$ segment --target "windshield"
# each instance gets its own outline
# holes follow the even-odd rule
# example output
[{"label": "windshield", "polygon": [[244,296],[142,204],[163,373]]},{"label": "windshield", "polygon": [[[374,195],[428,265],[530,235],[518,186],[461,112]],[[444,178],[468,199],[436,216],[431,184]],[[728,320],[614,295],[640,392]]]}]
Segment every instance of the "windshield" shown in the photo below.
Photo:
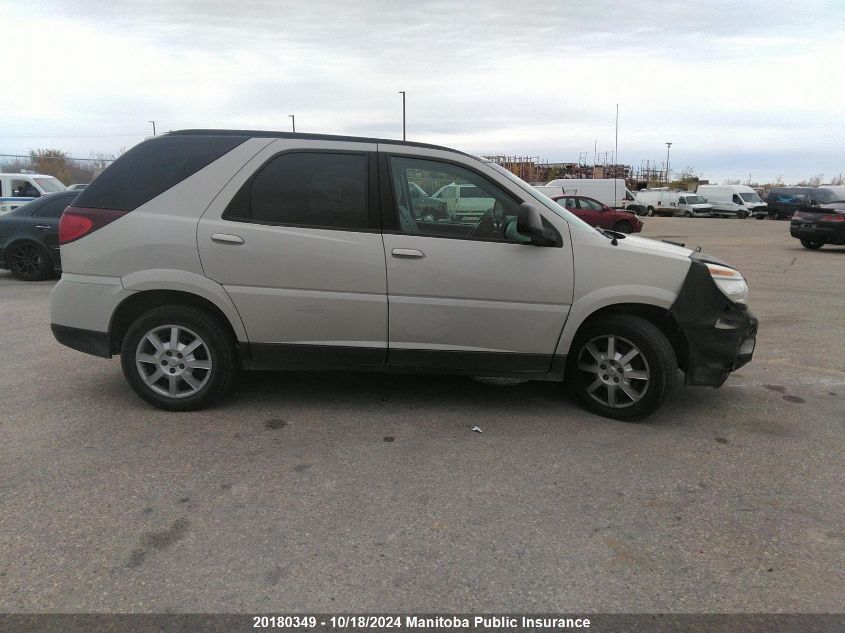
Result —
[{"label": "windshield", "polygon": [[536,189],[518,177],[508,170],[495,163],[487,162],[486,164],[507,178],[522,189],[541,201],[546,207],[565,220],[572,226],[592,233],[596,232],[594,228]]},{"label": "windshield", "polygon": [[46,192],[49,193],[54,193],[66,190],[66,188],[58,179],[51,177],[33,178],[33,180]]},{"label": "windshield", "polygon": [[696,195],[691,196],[686,196],[686,200],[687,204],[699,204],[706,203],[706,201],[703,197]]},{"label": "windshield", "polygon": [[748,193],[741,193],[739,194],[743,201],[750,203],[762,203],[762,200],[756,192],[752,192]]}]

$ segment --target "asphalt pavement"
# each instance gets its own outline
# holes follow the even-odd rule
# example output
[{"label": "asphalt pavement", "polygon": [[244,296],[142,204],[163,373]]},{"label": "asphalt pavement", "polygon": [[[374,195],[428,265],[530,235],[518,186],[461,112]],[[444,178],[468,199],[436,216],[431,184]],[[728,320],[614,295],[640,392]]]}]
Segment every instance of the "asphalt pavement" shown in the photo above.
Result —
[{"label": "asphalt pavement", "polygon": [[49,331],[48,294],[54,282],[24,283],[0,273],[0,611],[53,612],[842,612],[845,580],[845,246],[808,251],[788,235],[788,222],[716,219],[647,218],[644,235],[682,242],[727,260],[748,275],[751,308],[761,320],[756,357],[718,389],[680,386],[657,415],[633,425],[585,413],[556,383],[491,384],[468,378],[344,373],[245,373],[229,396],[208,410],[181,414],[156,411],[136,397],[123,380],[119,361],[86,356],[57,344]]}]

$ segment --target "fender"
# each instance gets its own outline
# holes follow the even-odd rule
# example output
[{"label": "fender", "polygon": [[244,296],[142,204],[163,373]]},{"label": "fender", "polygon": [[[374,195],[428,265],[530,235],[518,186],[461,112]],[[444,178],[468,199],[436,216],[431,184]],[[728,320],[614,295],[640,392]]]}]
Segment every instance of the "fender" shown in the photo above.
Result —
[{"label": "fender", "polygon": [[639,304],[655,306],[663,309],[668,310],[677,297],[678,294],[666,289],[652,286],[627,284],[600,288],[574,301],[572,305],[557,346],[555,355],[566,356],[578,330],[585,321],[598,310],[616,304]]}]

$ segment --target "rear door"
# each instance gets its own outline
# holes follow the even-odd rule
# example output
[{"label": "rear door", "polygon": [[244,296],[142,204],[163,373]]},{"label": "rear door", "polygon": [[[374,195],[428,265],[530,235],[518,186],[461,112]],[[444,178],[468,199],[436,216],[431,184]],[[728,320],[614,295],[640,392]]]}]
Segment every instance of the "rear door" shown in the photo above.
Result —
[{"label": "rear door", "polygon": [[301,366],[382,366],[386,360],[387,332],[387,307],[385,261],[380,231],[374,146],[366,143],[280,139],[268,145],[232,179],[202,217],[196,234],[205,275],[223,285],[238,309],[250,341],[252,361]]},{"label": "rear door", "polygon": [[[573,289],[573,268],[568,226],[562,219],[557,228],[546,218],[547,232],[556,238],[556,246],[533,246],[516,231],[515,217],[521,198],[476,169],[477,161],[439,152],[425,153],[422,149],[399,146],[382,150],[380,175],[390,311],[388,366],[395,367],[458,369],[468,372],[501,371],[544,372],[549,371],[558,340],[571,305]],[[410,210],[408,189],[412,182],[429,191],[449,182],[475,185],[493,204],[479,219],[450,218],[434,222],[415,222]]]}]

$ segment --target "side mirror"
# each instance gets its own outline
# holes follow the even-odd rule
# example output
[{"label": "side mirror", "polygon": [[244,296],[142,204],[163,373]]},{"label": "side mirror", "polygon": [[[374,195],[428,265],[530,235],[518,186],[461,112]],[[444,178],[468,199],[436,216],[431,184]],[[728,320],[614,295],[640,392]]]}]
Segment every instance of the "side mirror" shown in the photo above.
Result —
[{"label": "side mirror", "polygon": [[551,245],[555,242],[548,237],[543,226],[542,218],[536,206],[529,203],[522,203],[519,208],[517,214],[517,230],[520,234],[525,235],[531,238],[531,243],[540,246],[547,246]]}]

